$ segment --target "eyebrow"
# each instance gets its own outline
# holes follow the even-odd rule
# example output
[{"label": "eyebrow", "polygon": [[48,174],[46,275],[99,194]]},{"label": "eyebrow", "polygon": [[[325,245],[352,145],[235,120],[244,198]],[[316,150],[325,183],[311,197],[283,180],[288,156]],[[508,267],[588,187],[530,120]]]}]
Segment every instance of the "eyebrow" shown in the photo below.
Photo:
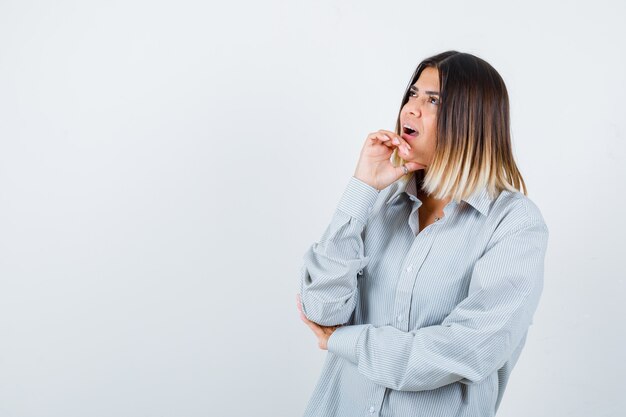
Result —
[{"label": "eyebrow", "polygon": [[[437,91],[425,91],[426,94],[436,95],[440,95],[441,94]],[[419,91],[419,89],[415,86],[411,86],[410,91]]]}]

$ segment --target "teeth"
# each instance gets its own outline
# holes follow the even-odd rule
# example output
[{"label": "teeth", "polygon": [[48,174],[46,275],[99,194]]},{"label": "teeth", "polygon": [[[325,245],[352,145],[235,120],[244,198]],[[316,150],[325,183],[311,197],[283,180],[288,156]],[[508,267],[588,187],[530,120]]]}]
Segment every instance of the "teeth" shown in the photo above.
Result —
[{"label": "teeth", "polygon": [[417,132],[417,130],[412,128],[412,127],[406,124],[402,127],[407,128],[413,131],[413,132]]}]

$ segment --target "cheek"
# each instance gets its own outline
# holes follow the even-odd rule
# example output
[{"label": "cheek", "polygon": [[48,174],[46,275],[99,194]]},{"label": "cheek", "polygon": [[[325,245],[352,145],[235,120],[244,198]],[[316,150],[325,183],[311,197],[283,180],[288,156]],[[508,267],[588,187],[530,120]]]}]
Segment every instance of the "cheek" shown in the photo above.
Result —
[{"label": "cheek", "polygon": [[437,121],[436,114],[424,119],[424,125],[427,129],[431,131],[435,131],[437,126]]},{"label": "cheek", "polygon": [[437,140],[437,125],[436,120],[433,121],[428,123],[424,125],[424,136],[422,139],[426,146],[430,147],[430,146],[435,144]]}]

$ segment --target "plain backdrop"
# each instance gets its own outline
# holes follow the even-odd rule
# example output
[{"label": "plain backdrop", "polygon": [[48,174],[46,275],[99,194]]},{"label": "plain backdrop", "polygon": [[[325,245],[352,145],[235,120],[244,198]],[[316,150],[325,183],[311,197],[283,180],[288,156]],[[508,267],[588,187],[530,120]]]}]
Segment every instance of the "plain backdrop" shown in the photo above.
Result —
[{"label": "plain backdrop", "polygon": [[510,96],[514,153],[532,199],[539,206],[551,233],[546,259],[544,292],[523,353],[514,371],[498,415],[503,417],[618,416],[626,407],[624,388],[626,332],[624,222],[626,57],[623,1],[430,2],[330,1],[56,1],[0,0],[0,417],[103,417],[301,416],[309,399],[327,353],[319,349],[313,332],[300,321],[295,302],[303,253],[321,236],[356,165],[363,141],[370,131],[393,128],[404,90],[416,65],[426,57],[450,49],[476,54],[494,66],[505,80]]}]

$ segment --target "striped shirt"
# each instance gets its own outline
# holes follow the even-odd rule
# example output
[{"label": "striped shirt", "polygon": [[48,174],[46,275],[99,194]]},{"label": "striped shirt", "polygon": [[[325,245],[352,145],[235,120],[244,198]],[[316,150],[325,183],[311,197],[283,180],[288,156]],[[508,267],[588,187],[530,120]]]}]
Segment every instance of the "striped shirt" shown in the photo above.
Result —
[{"label": "striped shirt", "polygon": [[305,411],[304,417],[494,416],[499,406],[511,372],[519,357],[543,288],[544,259],[548,240],[548,229],[537,206],[521,192],[504,190],[493,200],[484,188],[458,203],[453,200],[444,207],[444,217],[419,231],[418,209],[422,203],[416,196],[416,175],[411,175],[409,181],[398,180],[381,191],[351,176],[330,223],[319,241],[311,245],[304,255],[299,281],[303,312],[309,320],[325,326],[341,325],[328,339],[328,350],[322,371]]}]

